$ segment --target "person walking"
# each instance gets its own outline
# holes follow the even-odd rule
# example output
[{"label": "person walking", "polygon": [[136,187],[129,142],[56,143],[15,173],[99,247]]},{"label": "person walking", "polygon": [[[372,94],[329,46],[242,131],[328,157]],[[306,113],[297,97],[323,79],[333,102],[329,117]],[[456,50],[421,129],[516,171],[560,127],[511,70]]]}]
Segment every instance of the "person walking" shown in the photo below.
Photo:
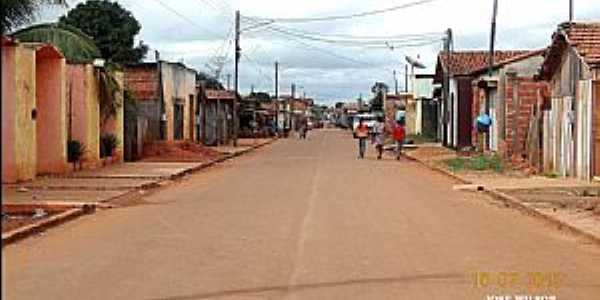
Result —
[{"label": "person walking", "polygon": [[368,126],[364,123],[365,122],[361,119],[358,126],[356,130],[356,135],[358,139],[359,143],[359,159],[364,159],[366,148],[367,140],[369,136],[369,131]]},{"label": "person walking", "polygon": [[375,124],[374,129],[374,138],[373,143],[376,149],[378,154],[377,159],[380,160],[382,159],[383,152],[385,141],[385,127],[383,123],[383,120],[379,119],[378,120]]},{"label": "person walking", "polygon": [[400,160],[405,139],[405,127],[403,122],[401,121],[397,121],[396,125],[394,127],[394,131],[393,133],[394,139],[396,143],[396,160]]}]

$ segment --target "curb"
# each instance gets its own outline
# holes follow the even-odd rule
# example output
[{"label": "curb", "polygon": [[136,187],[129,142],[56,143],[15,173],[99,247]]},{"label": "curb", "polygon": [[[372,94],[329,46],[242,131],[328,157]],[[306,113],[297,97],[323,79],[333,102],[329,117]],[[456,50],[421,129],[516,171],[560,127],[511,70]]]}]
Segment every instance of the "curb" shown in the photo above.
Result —
[{"label": "curb", "polygon": [[52,227],[56,226],[84,215],[93,213],[95,210],[95,206],[85,206],[87,207],[73,208],[51,217],[36,223],[7,232],[2,234],[2,247],[16,242],[22,240],[35,234],[46,230]]},{"label": "curb", "polygon": [[[572,234],[585,238],[599,245],[600,245],[600,237],[585,231],[572,225],[552,217],[524,204],[517,198],[506,194],[497,190],[485,188],[484,187],[483,192],[495,199],[504,202],[508,207],[515,208],[525,214],[542,220],[549,224],[556,225],[560,231],[565,229]],[[431,170],[447,176],[464,184],[473,184],[473,183],[451,172],[428,164],[422,161],[408,155],[404,155],[411,161],[417,162]]]},{"label": "curb", "polygon": [[566,230],[573,234],[581,236],[599,245],[600,245],[600,237],[585,231],[572,225],[539,211],[524,204],[517,198],[496,190],[490,189],[486,189],[484,192],[493,198],[499,200],[503,202],[509,207],[513,207],[526,214],[535,217],[539,218],[550,224],[558,226],[558,230]]}]

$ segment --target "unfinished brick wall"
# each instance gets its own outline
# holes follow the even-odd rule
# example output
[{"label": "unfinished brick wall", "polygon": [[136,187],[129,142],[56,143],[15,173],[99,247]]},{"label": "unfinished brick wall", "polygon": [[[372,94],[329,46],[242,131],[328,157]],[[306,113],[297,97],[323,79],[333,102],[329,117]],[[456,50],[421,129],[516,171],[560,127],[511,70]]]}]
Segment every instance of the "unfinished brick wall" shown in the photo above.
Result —
[{"label": "unfinished brick wall", "polygon": [[[505,105],[506,113],[505,134],[506,138],[504,148],[506,157],[516,157],[520,158],[524,156],[526,152],[526,146],[532,114],[540,99],[539,93],[549,88],[548,82],[536,81],[531,78],[508,78],[505,87]],[[517,89],[517,95],[518,99],[515,99],[515,89]]]},{"label": "unfinished brick wall", "polygon": [[160,98],[158,94],[159,81],[157,69],[144,66],[128,67],[125,72],[125,85],[135,99],[140,101],[151,100],[155,100]]}]

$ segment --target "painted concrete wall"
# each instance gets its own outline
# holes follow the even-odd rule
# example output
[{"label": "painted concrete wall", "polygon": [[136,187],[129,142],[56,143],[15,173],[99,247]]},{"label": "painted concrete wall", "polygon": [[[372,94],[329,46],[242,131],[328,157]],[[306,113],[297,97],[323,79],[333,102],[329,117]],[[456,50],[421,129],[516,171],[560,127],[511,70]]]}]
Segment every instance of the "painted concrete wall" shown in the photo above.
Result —
[{"label": "painted concrete wall", "polygon": [[[101,120],[101,129],[100,127],[101,136],[108,134],[112,134],[117,138],[118,142],[117,148],[115,150],[115,156],[118,161],[124,161],[124,104],[123,93],[119,93],[116,97],[118,102],[122,104],[118,106],[115,116],[110,116],[103,120]],[[116,78],[118,83],[123,90],[124,79],[124,75],[120,72],[116,72]]]},{"label": "painted concrete wall", "polygon": [[183,107],[183,140],[193,140],[196,133],[194,129],[195,127],[192,120],[193,115],[196,110],[197,101],[196,100],[196,72],[179,64],[162,63],[161,70],[162,70],[163,92],[165,107],[165,111],[167,119],[167,141],[175,141],[175,118],[174,107],[175,103],[180,103]]},{"label": "painted concrete wall", "polygon": [[34,179],[36,172],[36,167],[35,122],[32,118],[32,112],[35,108],[35,50],[14,46],[3,47],[2,47],[2,169],[2,183],[11,183]]},{"label": "painted concrete wall", "polygon": [[16,54],[16,47],[3,47],[1,52],[2,74],[2,132],[2,182],[13,182],[17,180],[15,140],[16,129],[14,125],[16,121],[16,88],[17,82],[15,74]]},{"label": "painted concrete wall", "polygon": [[84,168],[93,168],[99,166],[100,160],[99,146],[100,140],[100,105],[98,97],[98,84],[94,68],[91,64],[68,64],[67,68],[68,80],[68,85],[70,89],[70,94],[69,98],[71,119],[70,132],[71,139],[80,141],[85,145],[86,151],[83,160],[83,164]]},{"label": "painted concrete wall", "polygon": [[50,174],[60,174],[68,171],[67,157],[66,88],[66,64],[64,58],[58,58],[43,54],[38,52],[36,63],[36,99],[37,113],[36,126],[37,146],[37,175]]}]

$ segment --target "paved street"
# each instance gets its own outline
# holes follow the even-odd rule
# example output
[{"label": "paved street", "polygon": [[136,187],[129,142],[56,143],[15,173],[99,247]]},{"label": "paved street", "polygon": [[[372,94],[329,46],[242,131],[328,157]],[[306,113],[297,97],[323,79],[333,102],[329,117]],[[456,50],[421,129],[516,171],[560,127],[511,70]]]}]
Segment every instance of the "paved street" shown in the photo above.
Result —
[{"label": "paved street", "polygon": [[[80,219],[3,249],[2,292],[5,299],[162,299],[166,300],[207,299],[485,299],[486,295],[507,294],[557,295],[559,299],[597,299],[600,294],[600,247],[581,241],[516,211],[491,204],[483,195],[454,191],[451,180],[414,162],[390,160],[376,161],[372,152],[365,161],[357,161],[354,142],[349,133],[335,130],[312,132],[308,141],[282,140],[256,152],[194,175],[146,197],[141,205],[101,212]],[[475,272],[516,272],[520,279],[504,288],[498,283],[483,287],[475,287]],[[550,288],[527,287],[527,274],[536,272],[543,274],[560,273],[561,282]]]}]

